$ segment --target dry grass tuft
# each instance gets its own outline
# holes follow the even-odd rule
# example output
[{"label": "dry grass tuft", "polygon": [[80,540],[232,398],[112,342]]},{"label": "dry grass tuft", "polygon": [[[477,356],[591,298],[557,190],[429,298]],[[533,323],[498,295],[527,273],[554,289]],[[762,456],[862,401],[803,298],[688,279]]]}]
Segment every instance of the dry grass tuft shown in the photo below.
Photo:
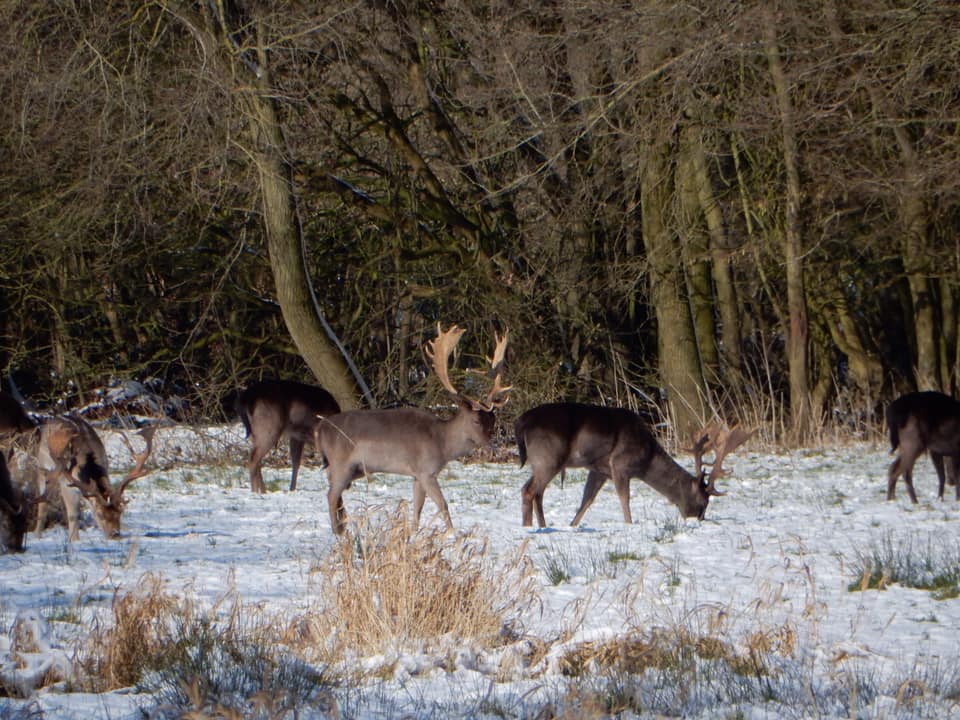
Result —
[{"label": "dry grass tuft", "polygon": [[291,655],[280,640],[289,620],[266,614],[262,609],[243,605],[236,592],[229,593],[211,608],[198,607],[193,601],[164,592],[162,578],[150,574],[143,576],[130,592],[116,594],[112,606],[112,624],[97,625],[77,654],[84,672],[82,683],[88,691],[99,692],[136,685],[152,693],[157,705],[150,714],[156,719],[178,717],[216,718],[276,718],[294,716],[305,708],[336,708],[326,695],[327,680],[322,671]]},{"label": "dry grass tuft", "polygon": [[134,685],[140,681],[145,672],[156,665],[157,659],[174,640],[175,628],[180,621],[188,621],[195,615],[195,608],[186,600],[164,592],[162,578],[156,575],[148,574],[143,576],[133,590],[124,594],[116,593],[112,605],[112,623],[107,626],[100,623],[95,625],[85,645],[80,651],[80,664],[84,672],[86,689],[93,692],[102,692]]},{"label": "dry grass tuft", "polygon": [[404,502],[392,514],[365,517],[355,535],[346,535],[321,563],[321,596],[324,606],[304,616],[292,627],[288,642],[309,644],[326,657],[367,656],[414,648],[420,649],[442,639],[446,644],[467,639],[483,647],[494,647],[516,637],[521,614],[538,601],[538,584],[524,544],[512,556],[495,563],[490,556],[487,539],[472,532],[449,534],[437,528],[415,529],[408,520],[410,511]]},{"label": "dry grass tuft", "polygon": [[695,673],[697,660],[723,662],[737,675],[759,676],[768,674],[775,665],[771,658],[791,657],[796,650],[796,632],[787,625],[753,631],[739,644],[712,634],[700,634],[683,627],[637,631],[602,642],[587,642],[576,645],[563,655],[560,661],[560,669],[566,676],[579,677],[592,673],[613,671],[639,675],[650,669]]}]

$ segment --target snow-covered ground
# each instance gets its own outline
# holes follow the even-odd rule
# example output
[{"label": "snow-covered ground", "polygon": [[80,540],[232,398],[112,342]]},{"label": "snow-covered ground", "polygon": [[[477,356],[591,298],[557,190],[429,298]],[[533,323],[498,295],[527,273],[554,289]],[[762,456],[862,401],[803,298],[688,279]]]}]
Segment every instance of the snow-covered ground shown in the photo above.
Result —
[{"label": "snow-covered ground", "polygon": [[[605,487],[579,528],[567,527],[580,501],[585,476],[575,470],[549,486],[545,494],[546,531],[521,527],[520,490],[529,473],[515,464],[450,464],[440,478],[455,526],[489,537],[488,552],[505,559],[523,542],[541,580],[541,599],[523,620],[523,632],[550,647],[534,675],[505,678],[468,651],[456,667],[432,667],[421,660],[397,663],[395,674],[333,691],[340,717],[533,717],[550,701],[556,717],[575,715],[557,705],[566,682],[556,658],[579,643],[612,639],[627,632],[686,629],[746,645],[759,634],[781,638],[784,672],[766,699],[746,691],[741,699],[702,694],[671,711],[699,717],[960,717],[960,598],[892,584],[883,590],[850,591],[863,556],[880,547],[911,548],[929,560],[957,561],[960,544],[960,502],[936,500],[936,480],[929,460],[922,457],[915,475],[920,504],[912,506],[901,484],[896,502],[885,502],[888,448],[861,444],[782,454],[752,452],[748,445],[726,459],[733,472],[720,483],[727,495],[713,499],[703,522],[681,519],[674,507],[639,480],[632,483],[633,526],[624,525],[613,487]],[[47,661],[66,659],[83,624],[109,607],[114,595],[150,572],[162,577],[166,590],[212,604],[234,589],[243,600],[277,612],[306,610],[318,585],[310,575],[336,542],[328,522],[325,473],[316,467],[303,468],[297,492],[278,490],[261,497],[250,493],[242,463],[245,446],[238,426],[206,434],[214,450],[222,444],[222,464],[182,464],[197,436],[183,429],[161,430],[153,463],[167,466],[130,485],[122,539],[107,542],[95,528],[84,529],[79,543],[67,544],[65,530],[53,529],[40,538],[29,536],[25,554],[0,556],[0,663],[9,662],[10,630],[18,616],[48,618]],[[149,699],[132,690],[93,695],[65,692],[58,686],[42,690],[29,701],[0,699],[0,717],[10,716],[25,704],[46,718],[138,718]],[[359,481],[344,495],[348,513],[393,505],[412,496],[410,478],[377,475],[371,482]],[[660,694],[657,701],[635,703],[630,717],[669,713]],[[113,464],[129,464],[129,452],[114,436],[106,436]],[[288,466],[266,469],[267,483],[285,489],[289,479]],[[439,523],[429,499],[424,510],[424,523]],[[791,710],[785,683],[796,686],[796,710]],[[680,455],[677,461],[690,469],[692,458]],[[570,577],[555,584],[557,568]]]}]

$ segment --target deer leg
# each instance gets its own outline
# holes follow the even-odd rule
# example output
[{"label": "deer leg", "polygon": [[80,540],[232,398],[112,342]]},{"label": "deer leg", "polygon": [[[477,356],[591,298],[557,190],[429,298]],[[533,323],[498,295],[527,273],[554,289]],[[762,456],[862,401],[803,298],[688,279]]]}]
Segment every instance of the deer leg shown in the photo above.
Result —
[{"label": "deer leg", "polygon": [[417,526],[419,525],[419,520],[425,500],[426,492],[419,480],[415,478],[413,485],[413,511]]},{"label": "deer leg", "polygon": [[72,542],[79,540],[79,530],[82,496],[79,490],[69,485],[64,477],[60,478],[60,488],[68,523],[68,540]]},{"label": "deer leg", "polygon": [[895,497],[895,491],[897,480],[902,471],[902,456],[897,456],[890,465],[888,472],[888,478],[887,501],[892,501]]},{"label": "deer leg", "polygon": [[261,450],[259,446],[255,444],[247,464],[252,492],[264,494],[266,492],[263,480],[261,464],[269,448],[265,450]]},{"label": "deer leg", "polygon": [[[422,490],[431,498],[438,508],[443,518],[448,530],[454,530],[453,525],[449,513],[447,503],[443,495],[435,475],[431,475],[423,478],[417,478],[415,482],[422,485]],[[419,513],[416,513],[415,520],[417,526],[419,526]]]},{"label": "deer leg", "polygon": [[545,488],[552,476],[548,476],[547,482],[542,482],[538,481],[538,476],[535,472],[522,488],[522,526],[527,527],[532,526],[532,520],[534,511],[536,512],[538,523],[540,528],[546,527],[545,519],[543,509],[543,496]]},{"label": "deer leg", "polygon": [[337,479],[331,471],[328,493],[328,506],[332,531],[337,535],[343,534],[346,518],[345,508],[342,498],[342,494],[347,484]]},{"label": "deer leg", "polygon": [[946,478],[945,473],[944,456],[931,450],[930,452],[930,456],[938,477],[938,499],[942,500]]},{"label": "deer leg", "polygon": [[250,475],[251,491],[262,494],[266,491],[262,475],[262,463],[265,457],[280,439],[281,430],[278,425],[274,430],[275,426],[265,422],[261,423],[258,417],[256,425],[265,426],[269,430],[262,430],[258,433],[251,435],[253,446],[247,465]]},{"label": "deer leg", "polygon": [[304,440],[298,437],[291,436],[289,439],[290,452],[292,468],[292,473],[290,487],[290,491],[296,490],[297,484],[298,472],[301,462],[304,445]]},{"label": "deer leg", "polygon": [[904,472],[904,480],[912,503],[917,504],[918,501],[913,484],[912,475],[912,465],[909,469]]},{"label": "deer leg", "polygon": [[632,524],[632,517],[630,507],[630,488],[629,484],[630,478],[617,473],[613,473],[613,480],[619,499],[621,506],[625,524]]},{"label": "deer leg", "polygon": [[585,513],[594,500],[598,492],[606,481],[609,476],[591,469],[588,475],[581,504],[571,524],[572,527],[577,526]]},{"label": "deer leg", "polygon": [[948,484],[955,486],[956,499],[960,501],[960,484],[957,477],[958,471],[958,458],[956,455],[944,456],[945,464],[945,469],[947,481]]}]

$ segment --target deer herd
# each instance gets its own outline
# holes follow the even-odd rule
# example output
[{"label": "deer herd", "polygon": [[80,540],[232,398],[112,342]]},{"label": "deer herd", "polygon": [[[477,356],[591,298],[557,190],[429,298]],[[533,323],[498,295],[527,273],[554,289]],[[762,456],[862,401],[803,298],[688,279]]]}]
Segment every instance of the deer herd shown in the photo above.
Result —
[{"label": "deer herd", "polygon": [[[289,490],[295,491],[304,446],[312,440],[327,472],[329,521],[334,534],[343,533],[346,517],[342,493],[358,478],[381,472],[413,477],[413,517],[418,524],[426,496],[433,501],[448,529],[454,528],[437,476],[449,462],[493,443],[496,410],[506,403],[512,388],[501,383],[509,333],[497,337],[485,374],[491,387],[481,400],[455,388],[448,375],[448,362],[464,331],[455,325],[443,332],[438,323],[438,334],[423,350],[438,380],[457,405],[457,413],[447,420],[416,407],[342,411],[333,396],[322,388],[290,381],[266,380],[251,384],[236,396],[236,409],[253,447],[246,463],[252,492],[265,493],[261,463],[282,437],[289,443],[292,472]],[[639,478],[675,505],[685,517],[703,519],[711,497],[724,495],[715,484],[725,473],[722,461],[754,434],[737,427],[730,430],[711,422],[699,432],[690,450],[697,468],[690,474],[666,452],[642,418],[631,410],[569,402],[538,405],[518,416],[514,428],[521,466],[529,465],[531,476],[521,490],[523,526],[546,526],[542,495],[552,479],[572,467],[588,470],[582,499],[570,525],[578,526],[606,480],[612,480],[626,523],[632,523],[629,480]],[[119,537],[125,490],[133,480],[146,475],[156,425],[149,425],[139,430],[146,449],[136,453],[127,435],[120,435],[133,456],[134,466],[116,486],[110,481],[107,453],[97,431],[78,415],[55,416],[36,422],[11,395],[0,394],[0,551],[22,552],[27,531],[41,532],[54,524],[66,525],[69,541],[79,538],[81,510],[85,500],[94,521],[106,538]],[[894,499],[897,480],[903,476],[912,503],[918,502],[912,480],[913,463],[928,450],[938,476],[941,500],[946,482],[956,486],[956,498],[960,500],[957,469],[960,458],[960,402],[938,392],[914,392],[899,397],[886,410],[892,452],[900,451],[888,470],[887,500]],[[714,454],[708,470],[703,461],[708,452]]]}]

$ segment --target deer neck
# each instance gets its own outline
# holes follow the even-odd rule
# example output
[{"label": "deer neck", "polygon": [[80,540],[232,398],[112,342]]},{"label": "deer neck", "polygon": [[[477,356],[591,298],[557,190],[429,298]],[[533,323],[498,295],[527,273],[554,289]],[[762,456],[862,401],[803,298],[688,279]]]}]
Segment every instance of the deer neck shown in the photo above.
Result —
[{"label": "deer neck", "polygon": [[691,494],[698,484],[697,479],[680,466],[664,451],[658,448],[653,457],[645,473],[642,477],[645,482],[683,511],[687,512]]},{"label": "deer neck", "polygon": [[471,433],[471,428],[475,420],[472,416],[472,411],[464,408],[459,408],[455,416],[449,419],[441,421],[441,425],[438,429],[441,435],[444,457],[448,460],[457,459],[471,452],[476,446],[476,442]]}]

